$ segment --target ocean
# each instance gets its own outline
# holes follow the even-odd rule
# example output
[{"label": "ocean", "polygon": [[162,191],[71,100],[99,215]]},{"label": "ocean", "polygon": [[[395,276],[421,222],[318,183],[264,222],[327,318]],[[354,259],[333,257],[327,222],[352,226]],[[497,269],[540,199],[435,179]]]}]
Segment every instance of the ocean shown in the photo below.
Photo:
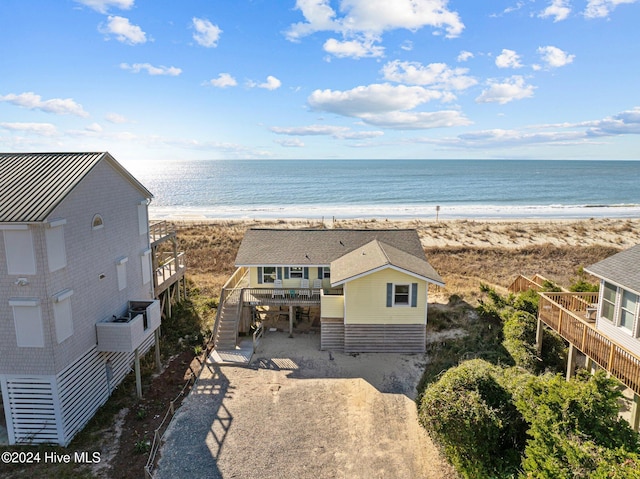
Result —
[{"label": "ocean", "polygon": [[202,160],[186,161],[131,162],[123,165],[155,195],[149,209],[151,219],[276,219],[280,218],[325,219],[367,218],[386,219],[472,219],[630,217],[640,217],[640,161],[494,160]]}]

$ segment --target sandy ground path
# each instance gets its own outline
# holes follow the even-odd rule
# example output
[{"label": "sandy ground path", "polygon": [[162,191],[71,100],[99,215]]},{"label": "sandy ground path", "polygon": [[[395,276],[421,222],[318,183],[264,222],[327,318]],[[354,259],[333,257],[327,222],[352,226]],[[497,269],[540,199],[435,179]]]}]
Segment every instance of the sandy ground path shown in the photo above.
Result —
[{"label": "sandy ground path", "polygon": [[249,368],[208,364],[196,386],[177,413],[167,432],[156,475],[159,479],[182,477],[219,478],[368,478],[452,478],[456,476],[418,423],[414,399],[416,385],[424,366],[424,357],[420,355],[378,354],[351,355],[319,351],[319,334],[301,334],[290,340],[285,333],[273,332],[266,335]]}]

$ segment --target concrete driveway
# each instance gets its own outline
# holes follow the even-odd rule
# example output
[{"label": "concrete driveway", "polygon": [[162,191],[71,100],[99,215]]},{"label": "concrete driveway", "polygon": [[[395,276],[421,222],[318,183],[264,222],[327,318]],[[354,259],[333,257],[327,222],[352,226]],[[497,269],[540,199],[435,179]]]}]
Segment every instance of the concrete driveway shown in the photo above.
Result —
[{"label": "concrete driveway", "polygon": [[442,457],[418,422],[415,403],[415,389],[426,360],[423,355],[331,353],[319,350],[319,334],[307,333],[289,339],[287,333],[270,332],[264,338],[249,367],[207,364],[191,393],[174,417],[167,431],[156,473],[158,479],[189,477],[208,478],[293,478],[297,479],[350,478],[453,478],[457,475]]}]

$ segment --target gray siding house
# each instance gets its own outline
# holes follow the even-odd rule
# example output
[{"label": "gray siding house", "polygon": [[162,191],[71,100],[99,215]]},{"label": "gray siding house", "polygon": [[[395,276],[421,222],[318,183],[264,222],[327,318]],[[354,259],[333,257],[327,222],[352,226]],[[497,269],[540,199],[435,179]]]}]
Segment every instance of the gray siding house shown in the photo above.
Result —
[{"label": "gray siding house", "polygon": [[599,300],[596,321],[596,327],[611,338],[631,352],[640,357],[640,323],[639,319],[640,309],[640,244],[614,255],[587,268],[584,270],[600,279]]},{"label": "gray siding house", "polygon": [[153,297],[153,279],[147,210],[152,194],[122,167],[108,152],[94,153],[0,153],[0,382],[2,405],[10,444],[51,443],[66,446],[85,425],[130,370],[136,356],[146,352],[154,345],[160,325],[160,305]]}]

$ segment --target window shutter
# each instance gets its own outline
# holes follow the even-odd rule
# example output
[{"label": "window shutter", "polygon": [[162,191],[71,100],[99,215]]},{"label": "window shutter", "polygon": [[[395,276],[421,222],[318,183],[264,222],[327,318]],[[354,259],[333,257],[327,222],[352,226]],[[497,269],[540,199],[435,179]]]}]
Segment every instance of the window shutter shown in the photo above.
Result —
[{"label": "window shutter", "polygon": [[317,278],[319,279],[323,279],[323,269],[325,269],[321,266],[317,268]]},{"label": "window shutter", "polygon": [[283,268],[281,267],[277,267],[277,278],[275,279],[279,279],[282,280],[283,278]]},{"label": "window shutter", "polygon": [[391,308],[392,304],[393,288],[393,284],[391,283],[387,283],[387,301],[386,306]]},{"label": "window shutter", "polygon": [[417,297],[418,287],[418,283],[412,283],[411,288],[411,307],[417,307]]},{"label": "window shutter", "polygon": [[263,267],[258,267],[257,270],[258,280],[258,284],[262,284],[263,282]]},{"label": "window shutter", "polygon": [[289,279],[290,277],[290,267],[285,267],[284,270],[284,279]]},{"label": "window shutter", "polygon": [[304,267],[303,270],[303,278],[305,279],[309,279],[309,269],[308,267]]}]

